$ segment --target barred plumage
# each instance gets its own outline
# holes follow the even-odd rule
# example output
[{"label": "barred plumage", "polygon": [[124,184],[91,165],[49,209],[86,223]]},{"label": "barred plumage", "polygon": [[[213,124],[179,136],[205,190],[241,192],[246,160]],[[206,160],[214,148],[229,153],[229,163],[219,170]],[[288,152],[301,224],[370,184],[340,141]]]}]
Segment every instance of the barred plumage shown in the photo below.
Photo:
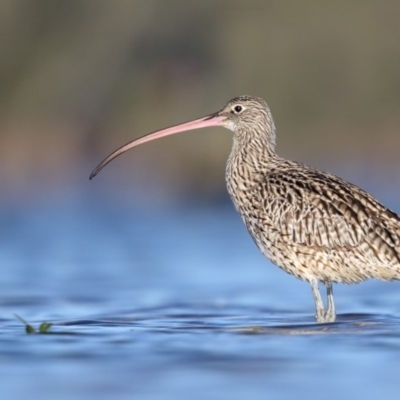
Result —
[{"label": "barred plumage", "polygon": [[[249,96],[241,96],[231,100],[218,112],[197,120],[153,133],[133,141],[117,150],[104,160],[92,173],[91,179],[112,159],[135,146],[153,139],[188,130],[217,125],[224,126],[234,132],[233,147],[227,163],[226,178],[228,191],[249,232],[262,253],[284,271],[310,283],[316,306],[316,318],[318,322],[333,322],[336,316],[333,298],[332,283],[356,283],[372,278],[391,281],[400,279],[400,219],[398,215],[381,204],[375,198],[356,186],[334,175],[311,168],[303,164],[282,159],[275,152],[275,125],[270,111],[264,100]],[[328,307],[326,311],[317,284],[323,283],[327,287]]]}]

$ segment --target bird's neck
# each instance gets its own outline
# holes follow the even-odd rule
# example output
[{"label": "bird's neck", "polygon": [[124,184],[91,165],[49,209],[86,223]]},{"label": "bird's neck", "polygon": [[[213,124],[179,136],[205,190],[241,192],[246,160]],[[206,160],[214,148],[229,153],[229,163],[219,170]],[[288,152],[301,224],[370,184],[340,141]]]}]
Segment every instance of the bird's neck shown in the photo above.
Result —
[{"label": "bird's neck", "polygon": [[228,191],[236,209],[242,214],[242,208],[248,204],[251,199],[254,203],[254,196],[257,196],[259,185],[264,180],[270,169],[274,168],[280,158],[275,154],[274,142],[262,142],[251,140],[242,140],[238,140],[235,137],[233,145],[226,167],[226,182]]},{"label": "bird's neck", "polygon": [[279,158],[275,151],[275,141],[266,135],[267,136],[258,136],[244,133],[239,135],[235,135],[231,152],[227,162],[226,177],[228,181],[230,176],[237,178],[250,183],[255,183],[259,182],[268,170],[274,167]]}]

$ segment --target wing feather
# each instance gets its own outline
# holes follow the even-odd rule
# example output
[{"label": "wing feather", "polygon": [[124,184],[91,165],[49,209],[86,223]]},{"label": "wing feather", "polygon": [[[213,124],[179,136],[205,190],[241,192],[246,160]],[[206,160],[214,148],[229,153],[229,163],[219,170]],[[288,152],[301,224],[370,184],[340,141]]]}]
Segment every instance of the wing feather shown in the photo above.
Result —
[{"label": "wing feather", "polygon": [[285,170],[270,170],[260,186],[261,207],[263,208],[264,219],[269,220],[268,224],[280,232],[280,237],[284,237],[294,244],[300,244],[335,249],[357,247],[364,251],[373,251],[378,253],[385,259],[399,253],[400,219],[398,215],[385,207],[372,196],[356,186],[349,183],[334,175],[321,172],[302,165],[302,169],[296,168],[289,168]]}]

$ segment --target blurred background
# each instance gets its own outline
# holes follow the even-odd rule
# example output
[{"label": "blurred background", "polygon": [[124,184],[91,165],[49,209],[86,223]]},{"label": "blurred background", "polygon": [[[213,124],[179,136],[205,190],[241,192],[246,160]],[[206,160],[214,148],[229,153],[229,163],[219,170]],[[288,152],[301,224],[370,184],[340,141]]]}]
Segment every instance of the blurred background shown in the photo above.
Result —
[{"label": "blurred background", "polygon": [[227,200],[224,182],[224,168],[231,144],[231,133],[220,129],[198,131],[148,144],[115,161],[93,182],[89,183],[88,176],[97,163],[117,147],[142,134],[215,111],[236,95],[247,94],[261,96],[269,103],[278,128],[278,154],[339,174],[382,197],[399,189],[400,111],[400,3],[395,1],[333,2],[308,1],[296,2],[249,0],[209,0],[185,2],[178,0],[119,1],[3,0],[0,4],[0,174],[2,201],[17,201],[25,196],[40,201],[51,196],[70,196],[78,190],[93,191],[127,190],[121,197],[153,205],[196,200],[210,202]]}]

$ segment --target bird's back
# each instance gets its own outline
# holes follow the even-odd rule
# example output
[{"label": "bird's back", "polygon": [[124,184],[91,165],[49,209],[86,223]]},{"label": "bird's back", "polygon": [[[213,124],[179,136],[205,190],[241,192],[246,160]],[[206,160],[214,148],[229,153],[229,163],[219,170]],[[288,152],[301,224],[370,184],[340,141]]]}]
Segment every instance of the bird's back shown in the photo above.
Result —
[{"label": "bird's back", "polygon": [[334,175],[317,170],[300,163],[283,160],[276,157],[272,163],[257,174],[253,172],[254,180],[249,179],[250,172],[244,177],[240,177],[245,168],[232,164],[228,167],[227,174],[228,189],[235,205],[257,245],[265,255],[281,268],[301,279],[350,283],[372,278],[387,280],[400,279],[400,217],[384,206],[372,196],[361,189]]}]

